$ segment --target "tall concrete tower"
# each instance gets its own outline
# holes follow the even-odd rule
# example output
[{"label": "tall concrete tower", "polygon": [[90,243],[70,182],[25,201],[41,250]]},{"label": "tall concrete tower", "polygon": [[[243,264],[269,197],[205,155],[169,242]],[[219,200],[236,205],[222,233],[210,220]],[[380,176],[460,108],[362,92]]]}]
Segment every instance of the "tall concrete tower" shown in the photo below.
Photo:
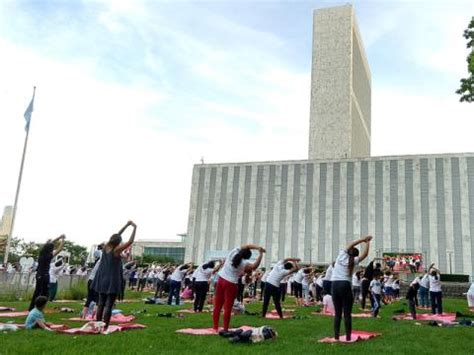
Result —
[{"label": "tall concrete tower", "polygon": [[371,134],[371,75],[357,24],[354,9],[350,4],[344,6],[319,9],[314,11],[311,91],[309,159],[334,159],[364,157],[370,156]]}]

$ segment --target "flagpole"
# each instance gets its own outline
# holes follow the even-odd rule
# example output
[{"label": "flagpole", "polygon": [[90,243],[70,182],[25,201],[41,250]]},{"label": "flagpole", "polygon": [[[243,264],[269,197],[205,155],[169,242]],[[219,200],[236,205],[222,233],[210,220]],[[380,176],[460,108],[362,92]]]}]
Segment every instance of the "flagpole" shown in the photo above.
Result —
[{"label": "flagpole", "polygon": [[[30,121],[27,125],[26,133],[23,150],[21,164],[18,179],[16,192],[12,216],[12,220],[9,234],[8,235],[7,242],[4,255],[4,261],[5,267],[7,263],[9,255],[11,240],[13,233],[16,215],[18,201],[20,190],[22,179],[25,159],[27,148],[29,133],[29,127]],[[34,101],[36,87],[33,87],[33,99]]]}]

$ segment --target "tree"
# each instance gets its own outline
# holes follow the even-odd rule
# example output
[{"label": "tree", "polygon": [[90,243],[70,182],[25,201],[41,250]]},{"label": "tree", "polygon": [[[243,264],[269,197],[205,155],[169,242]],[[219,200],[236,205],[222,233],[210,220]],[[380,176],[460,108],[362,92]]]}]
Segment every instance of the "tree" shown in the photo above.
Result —
[{"label": "tree", "polygon": [[162,256],[145,254],[140,258],[140,263],[143,264],[149,264],[153,263],[162,264],[171,263],[175,263],[175,261],[173,258],[166,256]]},{"label": "tree", "polygon": [[460,88],[455,92],[461,96],[460,101],[463,102],[474,102],[474,18],[473,16],[468,27],[464,32],[463,37],[468,41],[467,46],[471,51],[467,58],[469,76],[466,78],[460,80],[461,84]]},{"label": "tree", "polygon": [[67,240],[64,243],[64,250],[70,253],[70,257],[69,264],[74,265],[82,265],[86,262],[87,256],[88,255],[87,248],[74,243],[74,242]]}]

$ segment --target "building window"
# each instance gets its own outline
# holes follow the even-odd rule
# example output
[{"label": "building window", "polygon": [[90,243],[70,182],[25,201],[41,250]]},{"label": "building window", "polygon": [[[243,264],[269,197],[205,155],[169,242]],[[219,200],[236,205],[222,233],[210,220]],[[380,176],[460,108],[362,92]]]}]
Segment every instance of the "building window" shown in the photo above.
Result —
[{"label": "building window", "polygon": [[144,255],[163,256],[165,256],[174,259],[175,262],[182,263],[184,262],[185,248],[183,247],[144,247]]}]

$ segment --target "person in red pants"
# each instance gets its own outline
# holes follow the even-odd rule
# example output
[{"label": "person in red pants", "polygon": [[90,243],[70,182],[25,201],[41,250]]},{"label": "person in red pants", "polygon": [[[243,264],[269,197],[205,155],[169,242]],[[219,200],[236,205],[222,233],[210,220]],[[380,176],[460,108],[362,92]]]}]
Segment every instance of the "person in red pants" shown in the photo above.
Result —
[{"label": "person in red pants", "polygon": [[[225,261],[224,265],[218,274],[219,278],[217,282],[214,299],[213,320],[213,329],[218,332],[220,313],[224,306],[224,330],[228,332],[232,309],[238,290],[238,280],[241,276],[258,268],[261,262],[265,249],[255,245],[244,245],[231,251]],[[249,260],[252,254],[252,250],[259,250],[259,255],[253,264]]]}]

